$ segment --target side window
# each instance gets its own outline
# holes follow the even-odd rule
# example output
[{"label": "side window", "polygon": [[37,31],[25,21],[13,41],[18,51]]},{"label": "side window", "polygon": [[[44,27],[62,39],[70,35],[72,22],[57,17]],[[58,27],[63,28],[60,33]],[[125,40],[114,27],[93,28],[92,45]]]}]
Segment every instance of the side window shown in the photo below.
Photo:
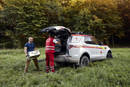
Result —
[{"label": "side window", "polygon": [[74,43],[79,43],[84,41],[84,37],[82,36],[72,36],[72,38],[71,42]]},{"label": "side window", "polygon": [[85,36],[85,43],[90,44],[98,44],[98,43],[95,37],[91,36]]},{"label": "side window", "polygon": [[96,44],[98,44],[98,43],[97,39],[93,36],[91,37],[93,42]]}]

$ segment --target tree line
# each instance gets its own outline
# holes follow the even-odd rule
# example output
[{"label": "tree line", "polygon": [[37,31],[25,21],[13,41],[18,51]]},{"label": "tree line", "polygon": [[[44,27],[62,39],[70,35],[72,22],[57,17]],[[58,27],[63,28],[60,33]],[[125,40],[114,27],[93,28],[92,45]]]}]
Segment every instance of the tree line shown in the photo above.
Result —
[{"label": "tree line", "polygon": [[110,45],[116,41],[122,40],[122,38],[127,38],[129,37],[130,29],[129,24],[130,26],[130,1],[128,0],[0,0],[0,48],[19,48],[23,47],[25,42],[26,42],[27,37],[32,36],[35,38],[36,45],[39,46],[43,46],[45,41],[45,40],[39,32],[42,29],[46,27],[51,26],[58,25],[67,27],[71,29],[71,31],[78,32],[85,32],[83,33],[94,35],[98,40],[102,41],[107,44],[111,44]]}]

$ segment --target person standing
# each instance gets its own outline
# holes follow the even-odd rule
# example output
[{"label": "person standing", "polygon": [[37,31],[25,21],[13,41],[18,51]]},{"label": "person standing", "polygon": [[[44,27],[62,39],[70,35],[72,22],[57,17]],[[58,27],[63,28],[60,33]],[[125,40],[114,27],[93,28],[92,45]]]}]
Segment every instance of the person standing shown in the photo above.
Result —
[{"label": "person standing", "polygon": [[49,71],[54,72],[55,72],[54,65],[54,58],[55,48],[55,44],[58,43],[54,38],[54,34],[50,33],[48,39],[46,41],[45,51],[46,57],[46,70],[47,74]]},{"label": "person standing", "polygon": [[33,41],[34,41],[33,37],[29,37],[28,40],[29,41],[25,44],[24,48],[24,52],[26,56],[27,60],[26,58],[25,70],[24,68],[24,73],[28,72],[28,68],[31,61],[31,60],[32,59],[36,67],[36,70],[39,71],[40,70],[38,65],[38,61],[36,57],[32,58],[29,57],[28,54],[28,52],[36,50],[35,49],[35,45]]}]

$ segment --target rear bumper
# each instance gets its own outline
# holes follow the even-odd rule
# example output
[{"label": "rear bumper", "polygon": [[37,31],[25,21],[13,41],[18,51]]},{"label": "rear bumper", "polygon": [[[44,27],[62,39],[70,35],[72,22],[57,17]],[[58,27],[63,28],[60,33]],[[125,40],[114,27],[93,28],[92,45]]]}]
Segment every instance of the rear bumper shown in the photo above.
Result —
[{"label": "rear bumper", "polygon": [[65,62],[74,63],[78,63],[79,61],[79,59],[78,58],[74,58],[70,56],[62,55],[57,55],[59,56],[55,56],[54,61],[57,62]]}]

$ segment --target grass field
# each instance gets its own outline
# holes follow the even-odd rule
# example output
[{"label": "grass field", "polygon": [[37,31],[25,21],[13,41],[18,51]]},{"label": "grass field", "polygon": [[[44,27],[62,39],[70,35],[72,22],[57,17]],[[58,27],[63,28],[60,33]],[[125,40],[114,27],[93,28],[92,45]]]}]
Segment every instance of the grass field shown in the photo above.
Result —
[{"label": "grass field", "polygon": [[[72,67],[61,67],[56,70],[56,73],[48,73],[50,74],[45,73],[45,61],[39,63],[42,70],[41,72],[37,72],[32,69],[36,69],[35,68],[32,62],[29,68],[29,72],[26,74],[23,73],[25,61],[25,56],[22,49],[8,50],[9,49],[4,50],[0,50],[0,87],[130,87],[130,48],[114,48],[112,49],[114,58],[112,59],[101,61],[97,61],[92,63],[87,67],[79,68],[75,69]],[[38,58],[41,59],[46,58],[44,57],[46,56],[42,55]],[[43,55],[43,49],[40,49],[42,53]]]}]

